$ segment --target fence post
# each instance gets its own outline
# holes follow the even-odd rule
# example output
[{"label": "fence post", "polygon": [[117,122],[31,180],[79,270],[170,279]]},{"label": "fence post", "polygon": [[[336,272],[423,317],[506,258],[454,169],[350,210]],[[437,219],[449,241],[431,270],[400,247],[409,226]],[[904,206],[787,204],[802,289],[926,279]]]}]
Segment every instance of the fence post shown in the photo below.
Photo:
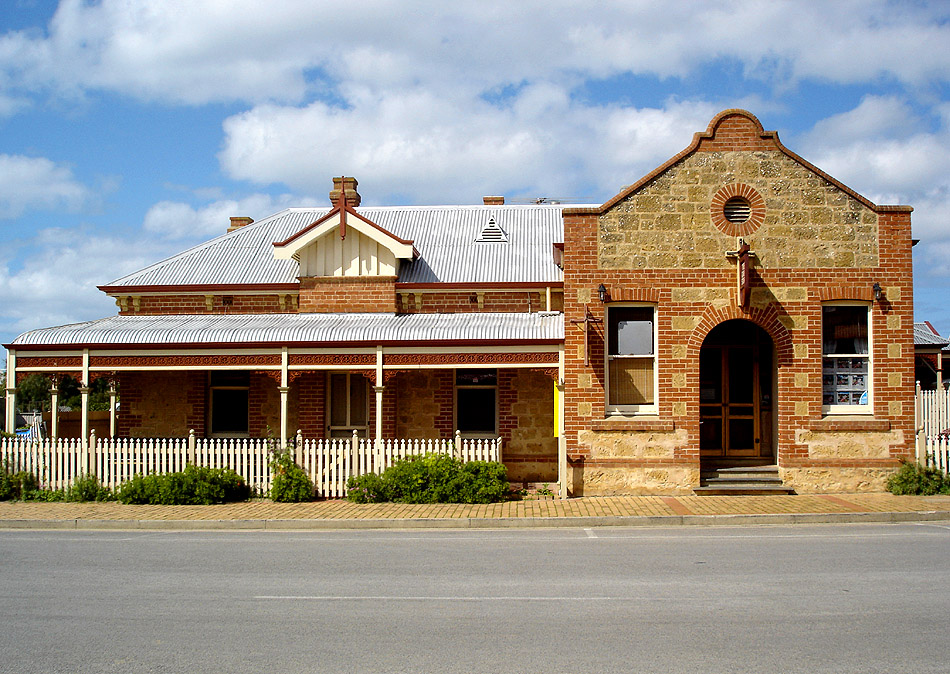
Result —
[{"label": "fence post", "polygon": [[303,442],[302,429],[297,429],[295,436],[295,449],[294,453],[295,463],[301,465],[302,461],[301,461],[303,449]]},{"label": "fence post", "polygon": [[97,442],[95,429],[90,430],[89,439],[86,450],[83,454],[82,474],[87,475],[91,472],[95,464],[95,450]]},{"label": "fence post", "polygon": [[194,465],[196,462],[196,438],[194,429],[190,429],[189,431],[187,449],[187,463]]},{"label": "fence post", "polygon": [[456,429],[455,434],[453,452],[453,457],[458,458],[464,458],[465,454],[462,450],[462,442],[460,430]]}]

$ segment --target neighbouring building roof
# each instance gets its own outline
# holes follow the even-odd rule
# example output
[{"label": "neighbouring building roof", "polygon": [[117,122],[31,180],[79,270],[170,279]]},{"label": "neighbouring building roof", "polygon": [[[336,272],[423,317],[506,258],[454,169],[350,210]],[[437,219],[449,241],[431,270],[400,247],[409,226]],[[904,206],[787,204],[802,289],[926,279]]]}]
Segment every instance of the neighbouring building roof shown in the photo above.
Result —
[{"label": "neighbouring building roof", "polygon": [[[513,205],[362,207],[354,210],[398,238],[413,241],[420,257],[401,266],[398,281],[402,283],[474,283],[561,282],[562,274],[552,258],[552,244],[563,242],[562,205],[550,204]],[[110,283],[103,287],[171,286],[217,284],[284,284],[297,282],[298,264],[294,259],[275,259],[273,243],[284,241],[328,213],[330,208],[290,208],[195,247]],[[498,240],[485,240],[484,234],[491,220],[506,235]]]},{"label": "neighbouring building roof", "polygon": [[292,343],[333,344],[355,342],[377,344],[398,342],[427,343],[435,342],[560,341],[564,338],[563,315],[558,312],[530,313],[398,314],[282,314],[115,316],[92,321],[30,331],[17,337],[11,346],[41,345],[46,346],[71,345],[75,346],[215,344]]},{"label": "neighbouring building roof", "polygon": [[948,340],[941,336],[937,332],[929,322],[914,322],[914,339],[915,347],[944,347],[948,345]]}]

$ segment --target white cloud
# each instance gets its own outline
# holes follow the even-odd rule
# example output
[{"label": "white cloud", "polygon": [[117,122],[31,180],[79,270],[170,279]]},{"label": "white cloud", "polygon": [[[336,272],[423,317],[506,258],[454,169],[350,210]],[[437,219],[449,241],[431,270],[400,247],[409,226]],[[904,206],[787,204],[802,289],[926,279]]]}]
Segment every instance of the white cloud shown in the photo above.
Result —
[{"label": "white cloud", "polygon": [[293,195],[285,194],[275,198],[264,194],[253,194],[241,199],[223,199],[198,208],[182,202],[164,201],[156,204],[149,209],[145,217],[143,226],[145,231],[166,240],[173,240],[207,238],[224,234],[228,228],[231,216],[246,216],[258,219],[292,206],[304,206],[312,202]]},{"label": "white cloud", "polygon": [[18,90],[78,94],[91,88],[117,91],[148,100],[200,103],[221,100],[301,102],[311,94],[349,97],[348,86],[392,91],[419,86],[444,92],[485,92],[495,87],[548,81],[567,86],[579,79],[627,73],[672,77],[693,75],[698,66],[724,59],[741,65],[749,75],[780,87],[803,78],[846,83],[874,82],[883,77],[915,85],[945,79],[950,72],[948,9],[938,3],[916,6],[880,1],[842,0],[833,3],[739,0],[724,3],[606,0],[595,5],[562,0],[512,2],[446,3],[434,0],[379,1],[345,5],[297,0],[210,0],[175,4],[162,0],[63,0],[45,34],[14,32],[0,37],[0,69]]},{"label": "white cloud", "polygon": [[914,112],[906,101],[898,97],[866,97],[855,109],[833,116],[817,124],[803,139],[803,156],[871,200],[881,204],[909,204],[915,208],[912,218],[914,235],[931,245],[945,241],[950,242],[950,232],[946,215],[950,206],[950,155],[943,149],[950,146],[950,106],[936,107],[936,120],[931,123]]},{"label": "white cloud", "polygon": [[330,175],[355,175],[364,186],[361,191],[367,203],[380,203],[408,193],[418,203],[470,203],[489,193],[528,196],[578,196],[578,190],[616,190],[686,146],[695,130],[704,128],[716,109],[711,103],[671,102],[663,110],[584,105],[571,101],[566,92],[551,85],[525,87],[502,109],[477,98],[446,100],[426,91],[414,90],[378,98],[373,105],[365,104],[342,110],[318,102],[303,108],[263,105],[225,120],[226,142],[220,156],[223,168],[233,177],[262,183],[281,182],[300,190],[328,183]]},{"label": "white cloud", "polygon": [[45,158],[0,154],[0,219],[18,217],[28,210],[43,210],[64,209],[70,211],[75,211],[82,207],[91,197],[87,188],[76,180],[70,168]]}]

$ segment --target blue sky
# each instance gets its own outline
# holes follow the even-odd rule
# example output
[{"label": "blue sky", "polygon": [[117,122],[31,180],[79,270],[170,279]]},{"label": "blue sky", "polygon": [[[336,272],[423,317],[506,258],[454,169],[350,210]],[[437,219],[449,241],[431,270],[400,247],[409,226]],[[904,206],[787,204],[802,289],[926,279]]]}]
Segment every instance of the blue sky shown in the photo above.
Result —
[{"label": "blue sky", "polygon": [[1,0],[0,22],[0,342],[7,343],[24,330],[109,316],[117,309],[96,287],[225,231],[232,214],[261,218],[289,205],[325,205],[332,175],[356,175],[365,204],[479,203],[486,194],[602,202],[679,151],[723,108],[746,107],[794,151],[877,203],[914,205],[916,315],[950,337],[950,226],[950,3],[862,1],[594,2],[315,2],[311,0]]}]

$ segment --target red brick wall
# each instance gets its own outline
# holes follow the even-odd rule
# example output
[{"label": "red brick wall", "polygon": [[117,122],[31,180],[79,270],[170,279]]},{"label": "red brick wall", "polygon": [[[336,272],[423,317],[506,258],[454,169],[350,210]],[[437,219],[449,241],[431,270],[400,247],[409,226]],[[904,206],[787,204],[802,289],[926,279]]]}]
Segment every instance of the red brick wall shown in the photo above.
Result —
[{"label": "red brick wall", "polygon": [[[212,310],[208,310],[205,297],[201,295],[174,294],[155,296],[140,296],[137,310],[131,298],[126,301],[126,309],[118,311],[120,315],[157,315],[180,314],[240,314],[263,313],[292,313],[296,311],[293,302],[293,297],[289,292],[281,295],[275,294],[237,295],[215,294],[212,303]],[[280,305],[280,296],[285,297],[283,310]],[[229,298],[230,304],[225,305],[225,298]]]},{"label": "red brick wall", "polygon": [[395,277],[302,277],[300,281],[299,310],[302,313],[373,312],[396,312]]}]

